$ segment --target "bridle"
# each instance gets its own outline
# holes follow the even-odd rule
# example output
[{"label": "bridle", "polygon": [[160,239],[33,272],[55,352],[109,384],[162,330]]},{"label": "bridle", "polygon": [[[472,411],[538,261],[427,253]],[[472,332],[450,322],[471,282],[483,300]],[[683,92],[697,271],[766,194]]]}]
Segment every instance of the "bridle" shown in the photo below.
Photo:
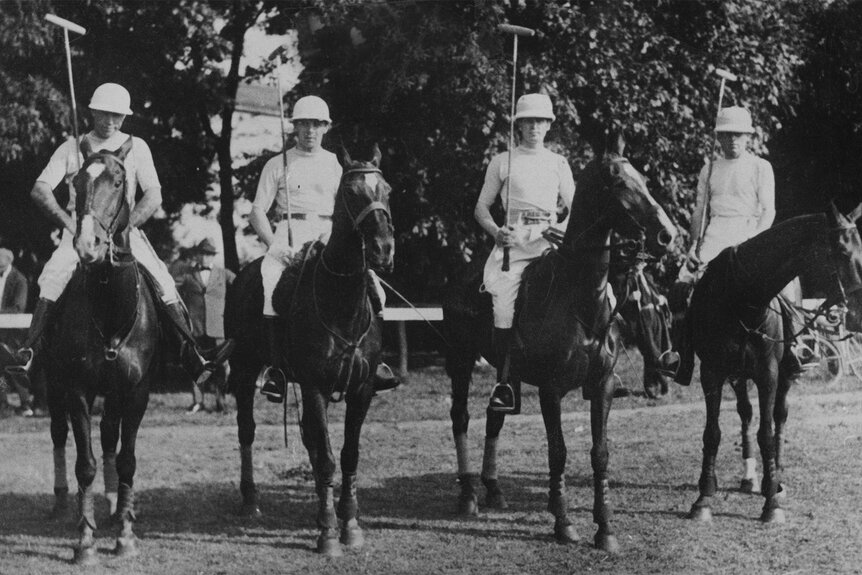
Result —
[{"label": "bridle", "polygon": [[[361,224],[368,215],[375,211],[383,211],[391,223],[391,213],[388,207],[382,202],[375,200],[366,205],[355,217],[351,212],[349,204],[348,204],[344,194],[341,195],[345,210],[352,222],[352,227],[353,231],[358,231]],[[382,175],[382,171],[375,167],[359,167],[352,168],[344,172],[343,176],[356,173],[365,174],[372,173]]]},{"label": "bridle", "polygon": [[[376,211],[383,211],[386,215],[391,228],[392,215],[388,206],[379,200],[374,200],[368,203],[358,214],[354,215],[346,198],[346,194],[340,194],[345,212],[351,222],[351,231],[359,234],[361,241],[362,263],[362,267],[359,273],[364,273],[368,268],[366,253],[366,244],[364,235],[359,233],[362,222],[372,213]],[[382,171],[375,167],[370,166],[368,167],[357,167],[349,169],[343,173],[342,178],[351,174],[380,174],[382,177]],[[344,274],[331,269],[325,260],[325,251],[321,256],[319,260],[328,273],[333,275],[345,277],[355,275],[355,273]]]},{"label": "bridle", "polygon": [[95,180],[90,178],[87,182],[86,198],[80,218],[88,215],[105,232],[109,262],[113,264],[115,260],[115,254],[119,252],[125,253],[129,251],[128,248],[118,248],[114,242],[114,237],[118,230],[120,217],[123,211],[123,207],[126,202],[126,169],[124,163],[109,152],[98,152],[89,156],[82,167],[81,172],[98,160],[103,160],[108,157],[113,158],[119,165],[121,172],[122,187],[115,192],[121,194],[120,201],[116,203],[117,208],[106,225],[103,220],[93,209]]}]

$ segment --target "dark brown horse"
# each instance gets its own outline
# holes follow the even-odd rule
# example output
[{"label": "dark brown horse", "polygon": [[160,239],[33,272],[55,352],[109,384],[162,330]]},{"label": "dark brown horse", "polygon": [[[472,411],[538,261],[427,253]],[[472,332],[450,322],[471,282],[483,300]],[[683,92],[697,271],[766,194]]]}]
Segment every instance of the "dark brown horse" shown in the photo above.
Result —
[{"label": "dark brown horse", "polygon": [[158,362],[160,332],[154,294],[129,249],[129,223],[130,207],[126,195],[126,173],[123,162],[132,145],[131,137],[117,152],[90,152],[85,139],[81,149],[87,159],[75,178],[77,227],[74,244],[81,263],[57,305],[56,317],[46,336],[46,366],[48,377],[48,397],[55,466],[55,510],[62,510],[66,499],[65,447],[70,421],[77,451],[75,473],[78,483],[79,528],[80,538],[75,550],[75,561],[84,564],[95,562],[95,524],[93,483],[97,469],[91,441],[91,411],[96,394],[105,396],[104,410],[100,425],[107,490],[119,491],[115,515],[121,524],[115,551],[118,555],[137,554],[133,487],[136,468],[135,446],[138,430],[148,403],[150,382]]},{"label": "dark brown horse", "polygon": [[[319,502],[317,551],[333,557],[342,553],[341,544],[356,548],[363,544],[363,534],[357,521],[358,503],[356,488],[360,432],[374,393],[372,379],[381,354],[381,330],[369,299],[368,270],[390,271],[393,265],[394,239],[389,208],[389,188],[379,169],[380,152],[376,148],[373,162],[352,162],[345,152],[342,159],[344,171],[335,200],[332,233],[327,245],[309,244],[297,264],[287,268],[274,292],[273,305],[284,322],[286,348],[284,353],[291,380],[300,383],[303,409],[301,423],[302,437],[311,462]],[[240,272],[233,290],[236,300],[229,301],[226,327],[238,343],[233,355],[230,387],[236,395],[238,429],[241,457],[241,489],[244,511],[249,514],[259,514],[257,492],[253,476],[252,451],[255,429],[253,409],[256,376],[267,359],[260,354],[265,347],[260,340],[262,293],[259,259]],[[336,465],[330,442],[327,415],[328,403],[346,398],[345,440],[341,453],[342,486],[336,513],[332,486]]]},{"label": "dark brown horse", "polygon": [[[594,520],[599,526],[593,542],[601,549],[615,552],[619,546],[612,528],[608,484],[607,420],[615,387],[611,376],[618,352],[618,335],[612,320],[612,310],[606,293],[612,230],[627,238],[644,238],[649,252],[662,254],[677,233],[664,212],[651,197],[643,178],[621,154],[624,144],[619,136],[610,150],[594,159],[582,172],[561,248],[548,253],[525,270],[515,318],[516,344],[512,359],[512,379],[537,386],[548,439],[550,481],[548,510],[555,516],[554,535],[562,543],[579,539],[568,517],[568,506],[563,479],[567,454],[561,427],[561,398],[568,392],[581,386],[584,397],[591,401],[592,452],[591,457],[594,479]],[[491,302],[482,299],[478,291],[481,275],[464,282],[447,299],[443,309],[448,335],[447,372],[452,379],[452,423],[459,465],[460,511],[474,513],[478,504],[475,491],[476,474],[472,471],[466,438],[469,417],[466,400],[474,361],[478,351],[491,358]],[[487,502],[492,508],[505,506],[496,471],[497,443],[505,415],[488,410],[485,449],[481,478],[488,492]]]},{"label": "dark brown horse", "polygon": [[694,349],[701,361],[701,383],[705,396],[707,416],[703,439],[703,460],[699,485],[700,495],[689,513],[692,519],[707,521],[712,519],[711,504],[717,488],[715,465],[720,440],[719,415],[724,381],[733,378],[743,428],[743,457],[753,463],[747,429],[751,421],[752,408],[747,396],[746,381],[752,379],[758,392],[760,421],[757,438],[763,465],[761,492],[765,500],[761,516],[763,522],[784,522],[785,516],[781,504],[781,470],[785,426],[788,414],[787,394],[793,379],[788,368],[791,330],[784,327],[789,317],[782,312],[777,296],[783,287],[800,273],[816,281],[826,298],[821,307],[822,314],[846,303],[845,291],[852,296],[847,320],[852,329],[859,322],[859,295],[862,288],[862,244],[854,221],[860,214],[859,208],[848,219],[832,205],[826,214],[801,216],[785,221],[734,247],[726,249],[713,260],[695,287],[686,322]]}]

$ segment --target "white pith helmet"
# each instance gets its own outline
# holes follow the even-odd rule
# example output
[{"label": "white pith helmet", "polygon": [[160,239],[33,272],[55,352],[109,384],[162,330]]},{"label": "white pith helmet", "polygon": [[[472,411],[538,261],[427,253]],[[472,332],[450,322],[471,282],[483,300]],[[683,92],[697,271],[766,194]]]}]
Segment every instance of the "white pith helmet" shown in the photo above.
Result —
[{"label": "white pith helmet", "polygon": [[306,96],[299,99],[295,104],[293,108],[293,114],[290,121],[303,120],[317,120],[331,123],[328,106],[322,98],[315,96]]},{"label": "white pith helmet", "polygon": [[516,106],[516,113],[513,120],[525,118],[537,118],[546,119],[552,121],[556,119],[553,113],[551,100],[548,95],[535,93],[522,95],[518,100]]},{"label": "white pith helmet", "polygon": [[738,106],[734,106],[721,109],[716,119],[715,132],[752,133],[754,132],[751,115],[747,109]]},{"label": "white pith helmet", "polygon": [[89,106],[90,109],[126,115],[134,114],[130,108],[130,94],[123,86],[113,83],[106,83],[99,86],[93,93]]}]

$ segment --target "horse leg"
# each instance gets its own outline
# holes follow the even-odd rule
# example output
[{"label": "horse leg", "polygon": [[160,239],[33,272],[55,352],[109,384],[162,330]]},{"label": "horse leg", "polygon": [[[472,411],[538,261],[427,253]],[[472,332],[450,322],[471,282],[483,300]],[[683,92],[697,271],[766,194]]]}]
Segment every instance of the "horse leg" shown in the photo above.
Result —
[{"label": "horse leg", "polygon": [[337,517],[341,521],[340,542],[349,548],[358,549],[364,545],[364,538],[362,530],[358,522],[358,502],[356,481],[359,456],[359,441],[361,433],[361,429],[371,402],[373,390],[370,385],[366,385],[361,394],[348,394],[347,399],[344,433],[344,443],[342,448],[340,460],[342,473],[342,485],[337,510]]},{"label": "horse leg", "polygon": [[109,513],[112,518],[116,519],[119,480],[117,472],[116,453],[120,435],[120,410],[115,392],[106,395],[103,415],[100,422],[100,435],[103,458],[103,474],[105,494],[109,504]]},{"label": "horse leg", "polygon": [[568,503],[565,491],[565,468],[567,452],[562,432],[561,421],[561,398],[555,390],[539,389],[540,405],[548,441],[549,481],[549,492],[548,511],[555,517],[554,535],[557,540],[564,543],[578,542],[579,538],[568,516]]},{"label": "horse leg", "polygon": [[498,443],[499,435],[505,420],[505,413],[493,411],[488,407],[487,412],[485,441],[481,476],[481,480],[486,490],[485,504],[488,508],[502,510],[507,509],[508,505],[499,486],[497,464]]},{"label": "horse leg", "polygon": [[317,524],[319,531],[317,542],[317,551],[323,555],[330,557],[342,556],[343,552],[338,538],[339,534],[334,502],[333,481],[335,470],[335,462],[332,452],[328,430],[327,400],[322,393],[306,384],[302,389],[303,403],[304,407],[302,417],[303,441],[308,453],[315,481],[315,487],[318,498]]},{"label": "horse leg", "polygon": [[[789,410],[788,395],[790,384],[790,380],[785,377],[780,377],[776,394],[774,413],[775,431],[775,454],[776,468],[780,474],[783,470],[784,432]],[[779,494],[783,493],[781,484],[779,484]]]},{"label": "horse leg", "polygon": [[47,391],[47,402],[50,419],[50,430],[53,446],[54,490],[54,505],[48,517],[52,520],[63,519],[67,517],[70,509],[69,502],[69,490],[67,478],[66,457],[66,446],[69,428],[66,406],[66,400],[64,388],[51,381]]},{"label": "horse leg", "polygon": [[148,375],[129,392],[123,401],[120,431],[121,435],[121,448],[116,457],[116,467],[119,483],[116,515],[120,522],[120,532],[117,538],[114,553],[119,556],[134,556],[139,553],[137,542],[133,529],[136,518],[134,507],[134,478],[136,470],[136,441],[139,428],[148,404],[149,394],[149,386]]},{"label": "horse leg", "polygon": [[450,418],[452,422],[452,431],[456,450],[458,471],[457,478],[460,488],[457,511],[458,515],[465,516],[478,516],[478,499],[476,491],[478,486],[478,474],[474,471],[470,461],[468,434],[468,429],[470,417],[468,407],[469,388],[471,383],[472,359],[468,362],[455,362],[452,357],[447,357],[447,370],[450,374],[451,380],[451,401]]},{"label": "horse leg", "polygon": [[256,375],[253,370],[242,368],[232,370],[231,375],[231,389],[235,389],[237,429],[241,460],[240,490],[242,498],[242,503],[240,515],[251,518],[259,518],[262,514],[259,506],[258,491],[254,480],[253,459],[253,444],[255,439],[256,425],[253,412],[255,390],[254,379]]},{"label": "horse leg", "polygon": [[96,528],[94,506],[93,482],[96,474],[96,462],[92,451],[91,430],[90,405],[86,396],[77,388],[81,383],[70,383],[74,386],[68,394],[69,400],[69,413],[72,424],[72,428],[75,439],[77,456],[75,472],[78,483],[78,503],[80,519],[78,524],[79,532],[79,540],[74,552],[74,563],[81,565],[90,565],[97,562],[94,534]]},{"label": "horse leg", "polygon": [[613,378],[606,377],[597,396],[591,400],[590,410],[592,442],[591,455],[591,462],[593,473],[594,493],[593,520],[599,526],[594,538],[594,543],[596,547],[610,553],[617,553],[620,548],[618,541],[611,528],[612,512],[609,499],[609,484],[607,471],[609,459],[609,454],[607,442],[607,422],[612,402],[614,387],[614,382]]},{"label": "horse leg", "polygon": [[702,521],[711,521],[712,517],[711,506],[711,501],[717,490],[717,479],[715,473],[715,463],[721,438],[721,433],[719,421],[722,391],[725,379],[724,374],[718,374],[701,365],[701,383],[704,394],[706,406],[706,423],[703,435],[703,451],[702,468],[699,483],[699,497],[692,507],[688,516],[691,519]]},{"label": "horse leg", "polygon": [[749,398],[746,378],[733,378],[730,383],[737,400],[737,410],[741,423],[741,438],[743,465],[743,476],[740,483],[740,490],[744,493],[753,493],[757,485],[756,460],[753,454],[751,432],[750,426],[753,419],[753,409]]},{"label": "horse leg", "polygon": [[757,435],[758,444],[760,449],[763,467],[763,476],[761,484],[761,492],[765,499],[760,521],[767,523],[783,523],[785,519],[784,511],[781,507],[777,495],[780,483],[775,444],[776,438],[773,428],[773,413],[776,408],[777,379],[778,375],[777,361],[773,361],[768,365],[764,366],[760,375],[758,384],[760,424]]}]

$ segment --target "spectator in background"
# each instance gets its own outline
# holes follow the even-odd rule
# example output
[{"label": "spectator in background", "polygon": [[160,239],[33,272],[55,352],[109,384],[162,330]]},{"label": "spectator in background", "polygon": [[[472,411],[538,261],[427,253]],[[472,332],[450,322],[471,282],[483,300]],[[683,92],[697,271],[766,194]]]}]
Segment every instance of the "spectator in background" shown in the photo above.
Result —
[{"label": "spectator in background", "polygon": [[[28,294],[28,283],[24,275],[14,267],[14,253],[6,248],[0,248],[0,314],[25,314]],[[7,397],[7,391],[15,391],[20,399],[20,405],[17,409],[18,414],[29,417],[33,415],[31,394],[26,376],[22,377],[4,375],[0,372],[0,408],[8,406]],[[21,342],[13,330],[4,330],[4,325],[0,324],[0,359],[4,368],[6,364],[11,363],[13,351],[19,347]]]},{"label": "spectator in background", "polygon": [[[197,341],[199,347],[207,349],[222,345],[225,340],[224,327],[224,314],[226,294],[235,277],[235,273],[214,262],[218,251],[212,241],[206,238],[184,254],[187,264],[170,267],[173,272],[177,289],[189,312],[193,334]],[[216,397],[215,411],[224,412],[224,391],[227,375],[226,366],[220,365],[206,384],[212,388]],[[196,413],[204,409],[204,388],[193,381],[193,401],[187,413]]]}]

